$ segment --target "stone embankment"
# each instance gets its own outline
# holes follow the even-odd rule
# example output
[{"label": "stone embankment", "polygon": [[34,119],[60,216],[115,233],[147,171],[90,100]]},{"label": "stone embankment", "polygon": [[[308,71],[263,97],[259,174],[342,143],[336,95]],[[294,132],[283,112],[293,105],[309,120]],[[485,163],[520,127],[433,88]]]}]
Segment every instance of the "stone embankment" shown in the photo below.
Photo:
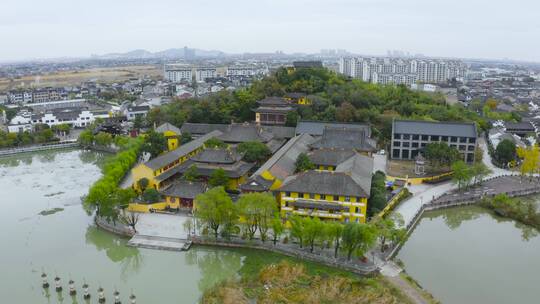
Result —
[{"label": "stone embankment", "polygon": [[107,231],[121,236],[128,237],[132,237],[136,234],[135,233],[132,228],[126,225],[116,222],[117,223],[110,222],[103,218],[99,216],[95,216],[95,222],[97,226]]},{"label": "stone embankment", "polygon": [[218,239],[209,237],[191,236],[191,240],[194,244],[210,246],[215,246],[233,248],[245,248],[263,250],[269,251],[300,259],[318,263],[328,266],[352,272],[361,275],[370,275],[378,273],[378,267],[370,262],[364,263],[358,260],[347,261],[346,258],[339,258],[337,259],[321,252],[316,252],[312,253],[306,248],[296,248],[296,245],[278,243],[274,246],[272,241],[263,242],[256,240],[249,241],[235,238],[228,240],[218,238]]},{"label": "stone embankment", "polygon": [[78,147],[78,143],[74,140],[67,140],[69,141],[64,141],[52,143],[36,145],[29,146],[4,149],[0,149],[0,156],[6,156],[24,153],[43,151],[61,149]]}]

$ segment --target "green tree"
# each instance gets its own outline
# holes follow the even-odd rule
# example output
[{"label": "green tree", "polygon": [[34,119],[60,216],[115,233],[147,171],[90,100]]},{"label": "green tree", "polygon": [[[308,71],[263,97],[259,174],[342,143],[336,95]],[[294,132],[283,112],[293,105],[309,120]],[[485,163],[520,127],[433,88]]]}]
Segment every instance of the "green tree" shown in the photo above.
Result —
[{"label": "green tree", "polygon": [[368,200],[367,211],[369,217],[373,216],[381,211],[386,207],[387,201],[386,178],[385,174],[380,171],[376,171],[372,176],[372,180],[371,187],[370,196]]},{"label": "green tree", "polygon": [[221,140],[216,138],[209,138],[205,143],[205,147],[210,148],[226,148],[227,146],[228,145]]},{"label": "green tree", "polygon": [[290,230],[291,237],[296,238],[299,244],[300,248],[302,248],[304,243],[304,238],[305,232],[304,234],[305,228],[305,223],[302,217],[295,215],[291,217],[290,222],[291,227]]},{"label": "green tree", "polygon": [[[398,212],[391,217],[383,218],[376,218],[373,222],[377,230],[378,237],[380,241],[381,247],[381,252],[384,252],[386,245],[387,241],[391,241],[394,245],[404,240],[403,238],[406,236],[406,229],[401,227],[405,226],[404,225],[404,221],[402,216]],[[402,232],[405,231],[405,234]]]},{"label": "green tree", "polygon": [[460,159],[460,155],[457,149],[449,146],[445,143],[439,142],[441,143],[430,143],[426,146],[425,151],[425,155],[426,159],[430,161],[432,165],[439,168],[449,166],[457,160]]},{"label": "green tree", "polygon": [[297,111],[291,111],[287,113],[286,117],[286,121],[285,125],[289,127],[296,127],[298,121],[300,117]]},{"label": "green tree", "polygon": [[328,236],[328,240],[334,245],[334,257],[337,258],[339,253],[340,243],[342,236],[344,228],[344,225],[338,222],[328,222],[325,227],[326,231],[326,235]]},{"label": "green tree", "polygon": [[152,158],[156,157],[168,149],[167,139],[163,134],[153,131],[155,130],[150,130],[146,135],[144,144],[141,149],[142,152],[145,152],[150,154]]},{"label": "green tree", "polygon": [[300,153],[297,158],[295,164],[295,168],[296,166],[295,172],[302,172],[315,169],[315,166],[311,161],[308,156],[304,153]]},{"label": "green tree", "polygon": [[91,133],[93,132],[89,130],[85,130],[80,133],[78,138],[79,144],[84,145],[82,146],[88,147],[94,144],[94,134]]},{"label": "green tree", "polygon": [[205,193],[197,195],[196,199],[195,216],[214,232],[214,236],[218,238],[219,228],[221,227],[234,224],[238,221],[238,216],[237,209],[229,195],[225,191],[223,187],[215,187]]},{"label": "green tree", "polygon": [[347,258],[349,261],[354,253],[357,256],[363,256],[368,249],[373,245],[376,240],[377,236],[377,232],[376,228],[372,225],[368,224],[361,224],[353,222],[345,225],[342,235],[342,245],[347,254]]},{"label": "green tree", "polygon": [[452,166],[451,168],[453,172],[452,174],[452,178],[454,182],[458,185],[458,190],[461,190],[463,186],[467,187],[469,184],[473,176],[472,175],[471,169],[467,165],[466,163],[460,160],[461,161],[456,161]]},{"label": "green tree", "polygon": [[137,182],[138,185],[141,190],[143,191],[148,187],[149,183],[149,182],[148,178],[144,177],[140,179]]},{"label": "green tree", "polygon": [[185,180],[193,182],[198,180],[199,179],[199,175],[197,167],[194,164],[190,166],[183,175],[183,177]]},{"label": "green tree", "polygon": [[282,221],[277,212],[272,220],[271,224],[272,232],[271,230],[274,245],[276,245],[277,242],[280,238],[284,231],[284,226]]},{"label": "green tree", "polygon": [[245,226],[249,239],[252,239],[258,228],[262,240],[265,241],[267,237],[268,231],[272,224],[272,220],[277,210],[277,205],[274,197],[269,193],[246,193],[241,195],[237,203],[239,214],[245,221]]},{"label": "green tree", "polygon": [[160,201],[161,197],[161,196],[157,190],[152,188],[145,189],[142,196],[145,202],[150,203],[156,203]]},{"label": "green tree", "polygon": [[517,154],[516,147],[515,143],[510,140],[506,139],[503,139],[505,140],[500,141],[497,146],[495,150],[495,157],[497,161],[505,167],[507,167],[510,162],[516,159]]},{"label": "green tree", "polygon": [[486,176],[488,176],[491,172],[491,170],[482,162],[477,160],[470,168],[472,177],[473,177],[473,184],[481,184]]},{"label": "green tree", "polygon": [[112,144],[113,140],[112,135],[108,133],[103,132],[99,132],[95,137],[95,141],[96,145],[102,146],[106,147]]},{"label": "green tree", "polygon": [[271,152],[267,145],[263,143],[259,142],[245,142],[238,145],[237,150],[238,152],[243,154],[243,159],[248,162],[254,162],[261,163],[265,161],[271,154]]},{"label": "green tree", "polygon": [[180,144],[182,145],[191,141],[192,141],[192,135],[188,132],[183,132],[180,137]]},{"label": "green tree", "polygon": [[136,129],[140,129],[142,128],[144,124],[143,117],[139,115],[137,115],[134,120],[133,123],[133,128]]},{"label": "green tree", "polygon": [[308,217],[303,219],[304,223],[304,235],[303,239],[305,240],[306,244],[310,246],[310,252],[313,252],[314,248],[315,242],[324,231],[324,225],[320,220],[319,218],[310,218]]},{"label": "green tree", "polygon": [[219,187],[221,186],[226,188],[227,187],[229,182],[229,178],[225,170],[221,168],[217,168],[219,169],[214,170],[210,176],[208,182],[211,187]]}]

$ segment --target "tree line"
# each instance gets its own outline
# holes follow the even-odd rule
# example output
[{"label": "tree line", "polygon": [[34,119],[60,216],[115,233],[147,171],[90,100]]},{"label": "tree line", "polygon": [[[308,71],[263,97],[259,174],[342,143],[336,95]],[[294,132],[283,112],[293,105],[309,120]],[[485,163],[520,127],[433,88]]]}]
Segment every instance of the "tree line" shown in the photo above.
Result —
[{"label": "tree line", "polygon": [[97,215],[107,218],[109,220],[115,221],[119,219],[120,212],[120,208],[125,207],[136,197],[136,193],[131,188],[125,189],[120,188],[119,184],[126,174],[137,162],[143,141],[141,137],[136,138],[128,138],[118,139],[117,141],[122,143],[122,150],[113,156],[107,159],[102,168],[103,176],[92,185],[89,190],[83,201],[84,206],[88,213],[92,213],[95,211]]},{"label": "tree line", "polygon": [[367,83],[356,79],[350,79],[326,69],[316,68],[301,69],[291,72],[281,67],[275,73],[255,82],[248,88],[231,92],[223,91],[207,96],[182,100],[175,100],[171,103],[151,110],[147,117],[147,125],[160,124],[166,122],[181,126],[184,122],[201,123],[222,123],[254,121],[253,109],[257,107],[256,101],[268,96],[283,96],[290,92],[299,92],[307,94],[307,98],[312,102],[308,105],[298,105],[294,111],[288,114],[287,125],[295,126],[298,119],[323,121],[364,122],[371,123],[374,127],[374,133],[382,142],[390,140],[392,119],[401,117],[437,121],[476,121],[481,129],[488,129],[488,122],[477,113],[459,105],[447,105],[443,95],[413,91],[402,85],[380,85]]},{"label": "tree line", "polygon": [[[204,193],[197,196],[194,210],[194,214],[203,235],[211,235],[215,238],[221,237],[227,239],[238,237],[248,240],[252,240],[258,237],[262,242],[271,241],[275,245],[279,242],[287,243],[293,239],[299,248],[309,248],[311,253],[316,248],[334,250],[334,257],[339,257],[341,251],[349,260],[354,256],[361,257],[380,240],[382,251],[389,242],[395,244],[404,240],[406,233],[399,218],[376,219],[370,223],[365,224],[356,222],[342,223],[334,221],[325,221],[318,218],[304,217],[296,215],[289,217],[287,221],[283,220],[280,216],[274,196],[269,193],[242,193],[235,203],[222,187],[215,187]],[[188,221],[188,230],[192,230],[193,222]]]}]

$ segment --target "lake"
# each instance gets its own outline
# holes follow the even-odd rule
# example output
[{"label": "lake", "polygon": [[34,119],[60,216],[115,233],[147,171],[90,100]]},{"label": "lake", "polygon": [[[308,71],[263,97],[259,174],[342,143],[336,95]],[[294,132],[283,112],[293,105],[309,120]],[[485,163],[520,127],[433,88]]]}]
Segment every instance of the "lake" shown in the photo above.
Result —
[{"label": "lake", "polygon": [[444,304],[455,304],[474,303],[479,304],[538,303],[538,274],[540,270],[540,238],[537,231],[531,228],[507,219],[503,219],[480,207],[461,207],[426,213],[406,243],[398,254],[398,258],[404,262],[406,271],[426,289]]},{"label": "lake", "polygon": [[[82,283],[88,283],[93,297],[91,303],[97,303],[97,287],[102,286],[105,290],[107,302],[112,303],[112,294],[115,288],[120,292],[123,303],[127,303],[128,296],[132,292],[136,295],[139,303],[196,303],[204,290],[225,279],[235,277],[245,258],[250,255],[250,251],[194,247],[188,252],[173,252],[125,247],[127,240],[96,228],[91,217],[82,208],[81,199],[92,183],[100,177],[100,166],[105,156],[95,152],[72,150],[27,154],[0,159],[0,225],[2,248],[0,255],[2,266],[0,273],[0,291],[3,303],[88,303],[82,299]],[[68,295],[67,284],[70,278],[75,281],[79,294],[73,298]],[[47,293],[41,286],[41,271],[47,272],[51,286]],[[53,280],[56,275],[61,276],[64,292],[58,293],[54,290]]]}]

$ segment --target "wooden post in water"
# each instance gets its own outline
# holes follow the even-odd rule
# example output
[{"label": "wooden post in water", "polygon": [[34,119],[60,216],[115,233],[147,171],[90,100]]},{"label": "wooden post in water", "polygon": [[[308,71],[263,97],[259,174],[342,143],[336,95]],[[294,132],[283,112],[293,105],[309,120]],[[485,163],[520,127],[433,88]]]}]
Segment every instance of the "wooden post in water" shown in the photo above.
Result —
[{"label": "wooden post in water", "polygon": [[120,298],[119,295],[120,294],[116,289],[113,294],[114,294],[114,304],[121,304]]},{"label": "wooden post in water", "polygon": [[83,289],[83,298],[85,299],[89,299],[91,296],[89,292],[89,285],[86,283],[84,283],[82,287]]},{"label": "wooden post in water", "polygon": [[42,282],[42,287],[46,289],[47,288],[49,288],[49,284],[47,280],[47,274],[43,272],[41,276]]},{"label": "wooden post in water", "polygon": [[69,283],[68,281],[69,289],[69,294],[72,296],[76,295],[75,283],[74,281],[70,279]]},{"label": "wooden post in water", "polygon": [[101,303],[105,303],[106,299],[104,293],[104,289],[101,287],[99,287],[98,290],[98,302]]},{"label": "wooden post in water", "polygon": [[54,280],[55,282],[55,288],[57,292],[61,292],[62,290],[61,281],[60,277],[56,276]]}]

